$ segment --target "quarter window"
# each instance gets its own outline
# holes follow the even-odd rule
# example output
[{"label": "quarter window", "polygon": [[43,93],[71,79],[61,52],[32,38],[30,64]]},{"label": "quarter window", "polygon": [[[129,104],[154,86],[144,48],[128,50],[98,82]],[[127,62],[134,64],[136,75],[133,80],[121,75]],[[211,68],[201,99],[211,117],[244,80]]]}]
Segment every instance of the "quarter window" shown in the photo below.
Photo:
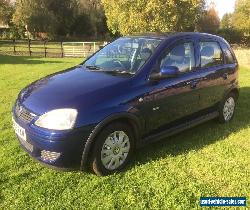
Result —
[{"label": "quarter window", "polygon": [[176,46],[164,57],[161,61],[160,67],[162,68],[164,66],[177,66],[180,72],[184,72],[191,71],[195,66],[194,47],[192,42],[186,42],[188,43],[183,43]]},{"label": "quarter window", "polygon": [[227,46],[224,50],[225,57],[226,63],[227,64],[233,64],[234,62],[234,58],[232,54],[228,48]]},{"label": "quarter window", "polygon": [[223,64],[223,55],[220,47],[218,43],[216,42],[201,42],[199,43],[200,47],[201,63],[201,67],[208,67],[215,66]]}]

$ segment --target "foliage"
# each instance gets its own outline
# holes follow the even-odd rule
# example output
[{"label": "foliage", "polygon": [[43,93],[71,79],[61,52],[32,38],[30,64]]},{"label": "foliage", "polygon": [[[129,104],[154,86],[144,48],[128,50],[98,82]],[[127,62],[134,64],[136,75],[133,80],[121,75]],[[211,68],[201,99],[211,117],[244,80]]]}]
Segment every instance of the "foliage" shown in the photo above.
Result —
[{"label": "foliage", "polygon": [[76,0],[52,0],[54,1],[46,0],[17,0],[15,8],[15,12],[13,16],[13,21],[16,26],[20,28],[23,28],[27,26],[29,32],[30,32],[34,35],[40,32],[46,32],[49,36],[64,35],[64,36],[68,34],[72,25],[74,22],[74,17],[75,11],[77,4]]},{"label": "foliage", "polygon": [[79,15],[77,19],[76,20],[74,28],[77,30],[73,32],[79,35],[84,34],[88,36],[92,36],[96,39],[99,35],[100,36],[104,37],[108,32],[107,24],[106,23],[106,19],[103,8],[101,4],[100,0],[79,0]]},{"label": "foliage", "polygon": [[[93,0],[91,4],[89,0],[52,0],[17,0],[15,8],[15,12],[13,16],[13,21],[15,25],[19,28],[25,28],[26,25],[29,31],[34,37],[42,33],[47,33],[49,37],[53,38],[73,36],[91,36],[96,37],[99,35],[105,34],[107,30],[104,12],[101,6],[98,2],[98,0]],[[93,4],[94,1],[97,4]]]},{"label": "foliage", "polygon": [[170,31],[193,31],[198,20],[202,10],[204,6],[204,0],[171,0],[167,1],[163,0],[153,0],[149,1],[145,0],[137,0],[133,1],[127,0],[102,0],[102,1],[107,19],[107,24],[109,28],[113,34],[120,33],[123,35],[128,34],[140,32],[152,32],[159,31],[163,32]]},{"label": "foliage", "polygon": [[233,28],[233,14],[231,13],[228,13],[224,14],[221,20],[220,27],[220,28],[224,29],[228,29]]},{"label": "foliage", "polygon": [[0,30],[0,39],[10,40],[11,39],[24,39],[25,37],[25,30],[22,28],[21,28],[11,25],[11,27],[7,29]]},{"label": "foliage", "polygon": [[250,46],[250,1],[248,0],[237,0],[236,3],[235,7],[235,11],[231,14],[225,14],[222,19],[220,28],[221,28],[218,33],[224,37],[232,43],[242,44],[243,45]]},{"label": "foliage", "polygon": [[10,1],[11,0],[0,0],[0,23],[2,22],[4,24],[10,24],[11,19],[13,12],[13,6]]},{"label": "foliage", "polygon": [[202,15],[200,20],[199,21],[198,27],[198,31],[210,33],[216,33],[219,28],[220,24],[220,20],[218,14],[216,10],[215,4],[212,3],[207,10],[204,11]]},{"label": "foliage", "polygon": [[174,136],[164,139],[160,142],[149,145],[137,151],[133,160],[129,167],[123,172],[105,177],[98,177],[94,175],[81,172],[60,172],[47,168],[36,162],[21,149],[12,128],[11,115],[10,111],[19,91],[28,84],[46,75],[80,63],[82,59],[61,59],[0,56],[0,69],[1,73],[0,88],[0,187],[0,209],[134,209],[200,209],[199,200],[201,196],[244,196],[249,197],[250,145],[250,117],[250,68],[240,68],[240,80],[241,88],[239,100],[234,120],[230,123],[221,125],[213,121],[208,122]]},{"label": "foliage", "polygon": [[235,11],[233,14],[233,24],[235,28],[244,32],[250,35],[250,1],[248,0],[237,0],[236,3]]},{"label": "foliage", "polygon": [[222,28],[217,31],[217,33],[218,35],[223,37],[224,38],[231,44],[243,44],[244,34],[240,31],[234,28],[230,27],[231,28]]}]

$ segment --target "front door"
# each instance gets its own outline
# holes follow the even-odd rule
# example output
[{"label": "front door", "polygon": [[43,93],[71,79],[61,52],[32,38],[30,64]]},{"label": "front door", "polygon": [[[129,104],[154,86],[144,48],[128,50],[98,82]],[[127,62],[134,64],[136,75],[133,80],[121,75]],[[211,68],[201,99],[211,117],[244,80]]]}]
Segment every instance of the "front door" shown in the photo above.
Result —
[{"label": "front door", "polygon": [[199,95],[196,89],[198,83],[200,79],[200,75],[196,72],[195,43],[191,40],[182,40],[172,45],[166,52],[159,60],[159,67],[155,69],[160,69],[164,66],[177,66],[181,74],[176,77],[164,79],[159,81],[148,84],[154,86],[151,95],[154,95],[154,103],[153,112],[147,123],[148,130],[155,132],[160,129],[170,124],[187,116],[191,115],[196,112],[200,108],[198,107],[199,101]]}]

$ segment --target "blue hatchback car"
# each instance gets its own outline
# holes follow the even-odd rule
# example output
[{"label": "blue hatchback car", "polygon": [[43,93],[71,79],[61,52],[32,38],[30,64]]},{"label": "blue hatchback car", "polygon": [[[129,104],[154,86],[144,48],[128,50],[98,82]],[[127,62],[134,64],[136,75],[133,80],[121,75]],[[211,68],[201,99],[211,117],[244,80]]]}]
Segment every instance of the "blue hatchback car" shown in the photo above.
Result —
[{"label": "blue hatchback car", "polygon": [[169,34],[149,34],[129,36],[120,38],[107,45],[78,66],[48,76],[32,83],[21,91],[13,108],[13,120],[14,128],[20,143],[27,153],[41,162],[53,167],[64,169],[78,168],[83,169],[91,169],[98,175],[106,175],[121,170],[129,161],[135,149],[146,144],[163,138],[211,119],[215,118],[224,123],[232,119],[239,93],[238,86],[238,64],[234,54],[228,43],[221,37],[207,34],[195,33],[171,33]]}]

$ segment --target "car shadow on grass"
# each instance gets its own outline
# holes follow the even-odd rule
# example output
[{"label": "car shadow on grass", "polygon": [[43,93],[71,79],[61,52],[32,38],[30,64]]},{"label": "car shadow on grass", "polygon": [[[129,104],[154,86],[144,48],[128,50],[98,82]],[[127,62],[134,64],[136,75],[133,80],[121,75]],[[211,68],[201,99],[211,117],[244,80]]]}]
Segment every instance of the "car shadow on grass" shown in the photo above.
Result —
[{"label": "car shadow on grass", "polygon": [[124,170],[128,170],[132,168],[136,165],[142,165],[152,161],[154,161],[170,156],[174,157],[179,155],[186,154],[190,151],[197,151],[209,145],[219,141],[223,140],[228,137],[232,133],[236,133],[250,125],[250,99],[250,87],[245,87],[240,89],[240,96],[237,105],[234,118],[231,122],[225,124],[221,124],[215,119],[202,124],[188,130],[182,132],[173,136],[168,137],[159,141],[155,143],[150,144],[144,147],[137,150],[135,154],[131,164]]},{"label": "car shadow on grass", "polygon": [[[46,60],[42,60],[42,58],[40,57],[36,57],[22,56],[18,56],[2,55],[0,53],[0,65],[3,64],[28,64],[32,65],[37,64],[56,63],[64,63],[64,61],[58,60],[52,60],[54,61]],[[14,59],[12,58],[15,57]]]}]

